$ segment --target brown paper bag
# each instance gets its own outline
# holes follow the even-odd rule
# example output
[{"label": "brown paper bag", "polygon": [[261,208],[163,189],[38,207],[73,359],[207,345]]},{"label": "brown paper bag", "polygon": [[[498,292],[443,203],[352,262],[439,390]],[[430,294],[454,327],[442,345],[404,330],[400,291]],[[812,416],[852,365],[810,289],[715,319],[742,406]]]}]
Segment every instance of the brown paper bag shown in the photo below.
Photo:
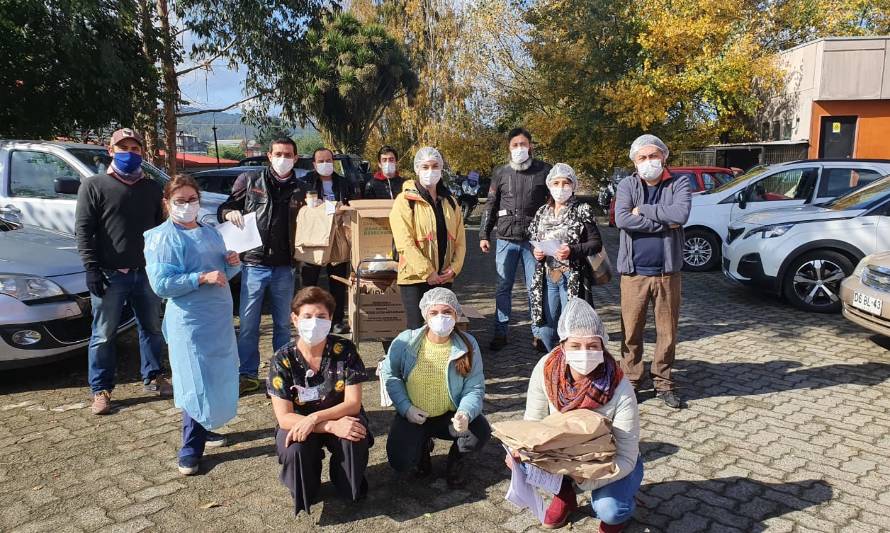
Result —
[{"label": "brown paper bag", "polygon": [[349,247],[345,225],[347,219],[342,212],[338,212],[332,215],[327,213],[325,204],[314,207],[305,206],[298,212],[294,242],[295,246],[294,260],[316,265],[324,265],[340,263],[349,260]]}]

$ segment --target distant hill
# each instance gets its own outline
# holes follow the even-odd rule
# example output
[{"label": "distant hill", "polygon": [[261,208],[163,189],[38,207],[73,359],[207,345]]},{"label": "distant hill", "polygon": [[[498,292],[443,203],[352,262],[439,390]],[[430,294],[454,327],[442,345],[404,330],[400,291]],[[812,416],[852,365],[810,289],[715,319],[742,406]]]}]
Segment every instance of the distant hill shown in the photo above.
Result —
[{"label": "distant hill", "polygon": [[[203,141],[213,143],[213,133],[212,128],[215,122],[217,129],[217,139],[255,139],[259,129],[242,122],[243,116],[239,113],[202,113],[202,114],[179,118],[177,122],[177,130],[194,135]],[[296,128],[291,130],[291,135],[299,137],[306,131],[315,131],[311,128]],[[198,110],[190,108],[183,108],[184,111]]]}]

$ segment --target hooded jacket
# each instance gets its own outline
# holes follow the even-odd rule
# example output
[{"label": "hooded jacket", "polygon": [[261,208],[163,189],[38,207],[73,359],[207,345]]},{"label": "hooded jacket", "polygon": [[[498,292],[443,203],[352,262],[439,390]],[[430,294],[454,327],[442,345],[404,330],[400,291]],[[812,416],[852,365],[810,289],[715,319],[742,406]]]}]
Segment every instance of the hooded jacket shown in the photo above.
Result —
[{"label": "hooded jacket", "polygon": [[378,171],[374,175],[372,179],[367,182],[364,193],[364,199],[395,199],[402,190],[404,183],[404,179],[397,174],[391,178],[387,178],[385,175]]}]

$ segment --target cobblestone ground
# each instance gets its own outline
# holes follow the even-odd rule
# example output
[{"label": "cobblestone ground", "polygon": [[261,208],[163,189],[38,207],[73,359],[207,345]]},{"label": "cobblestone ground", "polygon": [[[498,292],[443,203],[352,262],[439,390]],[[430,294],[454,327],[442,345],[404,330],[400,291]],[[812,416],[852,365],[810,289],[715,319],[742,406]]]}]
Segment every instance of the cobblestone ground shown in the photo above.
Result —
[{"label": "cobblestone ground", "polygon": [[[866,532],[890,530],[890,356],[885,338],[873,337],[839,317],[801,313],[772,298],[725,286],[720,273],[685,274],[676,374],[689,408],[672,412],[652,397],[641,405],[643,453],[646,471],[635,520],[627,531],[754,531],[837,531]],[[132,333],[121,341],[121,383],[115,393],[118,413],[101,419],[89,414],[84,355],[59,364],[0,375],[0,531],[287,531],[535,531],[535,519],[504,501],[508,480],[499,444],[494,440],[477,458],[467,490],[447,491],[443,477],[446,446],[440,443],[434,453],[435,479],[424,482],[396,476],[385,462],[385,438],[392,411],[379,406],[377,381],[365,385],[366,404],[376,438],[368,472],[370,495],[356,507],[337,500],[329,483],[323,484],[323,502],[313,507],[312,514],[294,518],[287,490],[278,483],[272,428],[274,423],[269,400],[260,393],[241,400],[238,417],[225,429],[232,445],[208,452],[199,476],[184,478],[176,472],[175,455],[180,437],[179,414],[170,401],[142,394]],[[484,353],[487,381],[486,412],[492,421],[521,417],[528,376],[539,356],[531,348],[527,319],[511,331],[511,346],[499,353]],[[479,307],[489,318],[470,325],[484,348],[490,339],[495,278],[493,257],[479,255],[473,231],[466,269],[456,286],[463,302]],[[613,338],[610,349],[617,354],[620,333],[617,282],[598,289],[596,302]],[[377,342],[361,345],[365,363],[371,366],[383,355]],[[578,512],[573,528],[595,530],[597,520]],[[614,258],[615,230],[604,230]],[[264,352],[268,357],[269,323],[264,321]],[[518,285],[514,300],[520,303],[522,287]],[[517,314],[527,317],[524,303]]]}]

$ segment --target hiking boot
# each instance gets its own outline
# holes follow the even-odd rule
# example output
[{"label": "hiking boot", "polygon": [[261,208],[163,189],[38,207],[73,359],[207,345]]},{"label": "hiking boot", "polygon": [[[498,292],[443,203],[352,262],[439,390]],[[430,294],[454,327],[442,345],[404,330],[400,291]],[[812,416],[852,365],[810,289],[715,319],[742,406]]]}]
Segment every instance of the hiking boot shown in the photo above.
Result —
[{"label": "hiking boot", "polygon": [[227,440],[225,436],[217,433],[208,431],[205,442],[205,447],[223,447],[227,445]]},{"label": "hiking boot", "polygon": [[336,324],[332,327],[331,333],[339,335],[350,334],[350,329],[349,324],[345,322],[341,322]]},{"label": "hiking boot", "polygon": [[679,409],[683,407],[681,401],[674,391],[670,390],[666,391],[658,392],[656,396],[660,399],[669,407],[675,409]]},{"label": "hiking boot", "polygon": [[418,464],[415,471],[415,476],[419,478],[423,478],[428,476],[432,473],[431,454],[434,448],[434,441],[430,438],[424,446],[423,446]]},{"label": "hiking boot", "polygon": [[95,415],[108,415],[111,411],[111,396],[110,391],[103,390],[94,394],[91,408],[91,412]]},{"label": "hiking boot", "polygon": [[577,510],[577,501],[575,492],[570,479],[564,478],[561,488],[559,493],[555,495],[545,514],[544,521],[542,525],[545,529],[557,529],[562,527],[566,524],[571,513]]},{"label": "hiking boot", "polygon": [[493,337],[489,344],[489,349],[493,351],[498,351],[502,349],[507,346],[508,342],[506,336],[502,336],[498,335],[498,336]]},{"label": "hiking boot", "polygon": [[549,353],[543,341],[539,338],[535,337],[532,341],[532,345],[538,353],[543,353],[541,354]]},{"label": "hiking boot", "polygon": [[183,475],[189,476],[197,473],[199,468],[200,461],[198,457],[194,456],[187,456],[185,457],[180,457],[178,463],[178,471]]},{"label": "hiking boot", "polygon": [[243,396],[254,393],[260,389],[261,383],[259,379],[257,378],[244,375],[239,376],[239,396]]},{"label": "hiking boot", "polygon": [[465,462],[456,442],[452,444],[448,455],[446,467],[446,480],[447,484],[450,489],[457,489],[462,488],[466,485]]},{"label": "hiking boot", "polygon": [[173,387],[167,379],[161,375],[157,375],[142,386],[144,391],[145,392],[156,393],[160,396],[164,396],[168,397],[173,395]]}]

